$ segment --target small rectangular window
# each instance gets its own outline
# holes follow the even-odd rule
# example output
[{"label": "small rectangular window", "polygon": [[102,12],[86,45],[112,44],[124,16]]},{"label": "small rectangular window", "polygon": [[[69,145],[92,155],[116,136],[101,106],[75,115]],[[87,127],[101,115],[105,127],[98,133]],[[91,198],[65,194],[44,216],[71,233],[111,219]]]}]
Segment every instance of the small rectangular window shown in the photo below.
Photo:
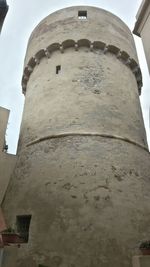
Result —
[{"label": "small rectangular window", "polygon": [[82,20],[86,20],[87,18],[87,11],[78,11],[78,19]]},{"label": "small rectangular window", "polygon": [[56,66],[56,74],[59,74],[61,70],[61,65],[57,65],[59,66]]},{"label": "small rectangular window", "polygon": [[20,215],[22,216],[18,216],[17,215],[16,220],[17,231],[27,244],[29,236],[29,230],[31,218],[31,215]]}]

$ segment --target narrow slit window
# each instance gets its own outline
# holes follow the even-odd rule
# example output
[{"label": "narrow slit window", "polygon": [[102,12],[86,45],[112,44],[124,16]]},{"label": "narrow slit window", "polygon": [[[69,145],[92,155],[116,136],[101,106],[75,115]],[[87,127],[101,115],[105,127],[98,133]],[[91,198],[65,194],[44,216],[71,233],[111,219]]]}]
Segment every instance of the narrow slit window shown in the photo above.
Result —
[{"label": "narrow slit window", "polygon": [[59,74],[61,70],[61,65],[57,65],[56,68],[56,74]]},{"label": "narrow slit window", "polygon": [[16,221],[17,231],[24,240],[26,244],[27,243],[29,238],[29,230],[31,218],[31,215],[24,215],[20,216],[17,216]]},{"label": "narrow slit window", "polygon": [[87,18],[87,11],[78,11],[78,19],[82,20],[86,20]]}]

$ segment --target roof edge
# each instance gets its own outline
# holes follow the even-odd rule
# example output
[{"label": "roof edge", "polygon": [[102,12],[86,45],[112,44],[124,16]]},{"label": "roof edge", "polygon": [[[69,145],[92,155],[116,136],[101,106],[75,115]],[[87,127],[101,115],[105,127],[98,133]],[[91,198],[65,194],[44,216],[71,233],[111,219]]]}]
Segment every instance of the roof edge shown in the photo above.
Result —
[{"label": "roof edge", "polygon": [[144,0],[141,4],[138,11],[137,16],[136,15],[137,20],[135,24],[135,26],[133,32],[133,33],[138,36],[141,37],[139,29],[141,24],[146,12],[148,7],[150,3],[150,1],[148,0]]}]

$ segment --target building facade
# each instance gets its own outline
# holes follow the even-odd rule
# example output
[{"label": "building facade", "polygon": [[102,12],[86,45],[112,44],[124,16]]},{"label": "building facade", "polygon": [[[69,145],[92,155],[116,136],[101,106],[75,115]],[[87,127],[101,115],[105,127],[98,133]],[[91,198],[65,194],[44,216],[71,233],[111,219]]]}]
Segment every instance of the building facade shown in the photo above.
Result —
[{"label": "building facade", "polygon": [[[16,156],[14,155],[9,155],[11,154],[7,153],[8,147],[6,143],[6,131],[8,122],[9,114],[9,110],[6,109],[2,107],[0,107],[0,231],[4,230],[6,227],[4,217],[1,208],[1,204],[5,194],[10,178],[11,175],[16,162]],[[6,1],[2,0],[0,0],[0,33],[1,31],[6,14],[7,14],[8,8]],[[0,251],[0,267],[1,265],[1,252],[3,251]]]},{"label": "building facade", "polygon": [[5,18],[8,10],[8,6],[6,0],[0,0],[0,33],[3,25],[3,23]]},{"label": "building facade", "polygon": [[150,182],[149,184],[150,160],[139,99],[142,83],[142,78],[132,34],[128,28],[119,18],[108,12],[94,7],[79,6],[63,9],[48,16],[36,27],[31,36],[28,45],[22,81],[22,86],[25,97],[25,102],[18,149],[17,162],[2,204],[7,225],[22,237],[23,242],[20,247],[4,246],[3,267],[24,267],[28,266],[37,267],[113,267],[132,267],[132,257],[138,244],[150,234],[150,209],[149,202]]},{"label": "building facade", "polygon": [[[0,203],[1,203],[5,194],[9,181],[11,174],[15,164],[16,158],[16,157],[17,156],[6,153],[7,151],[7,147],[5,138],[6,134],[6,130],[8,121],[9,114],[9,110],[8,110],[4,108],[0,107]],[[1,225],[0,228],[1,230]]]},{"label": "building facade", "polygon": [[149,72],[150,74],[150,1],[148,0],[143,0],[136,17],[137,20],[135,26],[133,33],[142,38],[143,45],[145,53],[148,66]]}]

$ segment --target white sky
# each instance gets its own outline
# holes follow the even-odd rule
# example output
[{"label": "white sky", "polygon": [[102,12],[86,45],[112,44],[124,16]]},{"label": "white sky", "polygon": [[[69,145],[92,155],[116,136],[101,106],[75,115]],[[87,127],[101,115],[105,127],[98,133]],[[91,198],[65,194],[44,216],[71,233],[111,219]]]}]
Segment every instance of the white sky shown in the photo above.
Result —
[{"label": "white sky", "polygon": [[[9,6],[9,10],[4,24],[0,38],[0,82],[0,105],[11,110],[7,134],[7,143],[9,147],[9,152],[14,154],[16,150],[20,124],[24,100],[24,96],[22,95],[21,82],[23,67],[23,63],[28,40],[29,36],[36,25],[47,15],[59,9],[70,6],[77,5],[88,5],[103,8],[113,13],[118,16],[128,25],[132,31],[134,27],[136,14],[142,0],[71,0],[73,1],[65,0],[22,0],[6,0]],[[146,127],[149,144],[150,144],[149,119],[150,95],[150,79],[142,46],[140,38],[135,37],[138,54],[143,75],[143,80],[144,84],[141,99],[142,109]]]}]

